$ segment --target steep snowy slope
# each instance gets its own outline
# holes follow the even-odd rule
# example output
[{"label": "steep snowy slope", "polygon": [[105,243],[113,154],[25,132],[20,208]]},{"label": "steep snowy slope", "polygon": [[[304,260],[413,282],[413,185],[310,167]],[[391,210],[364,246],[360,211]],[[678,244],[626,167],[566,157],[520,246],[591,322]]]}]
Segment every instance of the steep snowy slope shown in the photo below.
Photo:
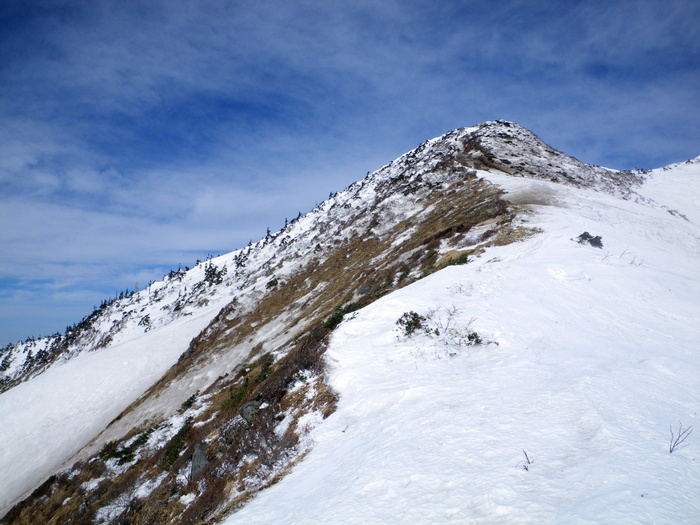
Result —
[{"label": "steep snowy slope", "polygon": [[48,476],[98,434],[134,400],[165,374],[186,348],[189,341],[205,327],[219,310],[215,304],[160,330],[152,331],[92,353],[84,353],[0,395],[0,410],[3,415],[0,429],[0,497],[1,508]]},{"label": "steep snowy slope", "polygon": [[[690,496],[698,487],[696,436],[668,454],[669,424],[697,425],[698,269],[698,161],[648,173],[613,171],[583,164],[554,150],[518,125],[499,121],[454,131],[427,142],[251,246],[170,275],[164,281],[101,308],[68,344],[37,341],[33,347],[58,351],[27,367],[6,369],[14,387],[0,395],[0,503],[6,504],[37,486],[32,496],[8,516],[19,524],[45,521],[183,523],[216,519],[241,506],[263,487],[276,483],[230,517],[230,523],[405,522],[645,522],[684,519],[699,509]],[[602,249],[578,240],[584,231],[602,238]],[[5,354],[19,360],[29,347],[18,345]]]},{"label": "steep snowy slope", "polygon": [[[326,354],[332,365],[331,384],[341,395],[337,411],[311,433],[316,445],[291,474],[224,522],[228,525],[243,523],[615,523],[695,523],[700,515],[700,437],[693,434],[670,454],[671,429],[698,427],[700,420],[700,231],[697,213],[700,194],[700,162],[696,161],[652,172],[640,193],[662,204],[624,201],[599,192],[487,173],[478,173],[507,190],[514,201],[533,200],[531,222],[544,231],[526,242],[491,248],[474,264],[448,268],[378,300],[338,327]],[[438,336],[419,332],[408,338],[395,322],[410,310],[423,315],[429,328],[452,326]],[[602,237],[603,249],[573,241],[585,230]],[[468,347],[460,336],[470,328],[491,344]]]},{"label": "steep snowy slope", "polygon": [[[11,364],[4,372],[5,388],[21,383],[0,396],[0,415],[5,446],[0,456],[0,507],[8,504],[27,490],[36,486],[85,445],[92,444],[74,459],[88,458],[111,440],[118,440],[135,429],[169,419],[194,392],[204,391],[216,383],[219,390],[233,388],[229,374],[271,350],[286,355],[301,337],[313,335],[312,325],[349,301],[359,305],[399,285],[395,276],[401,271],[404,279],[417,278],[426,267],[437,262],[434,249],[426,254],[422,245],[433,237],[451,234],[466,247],[477,247],[483,239],[463,239],[470,228],[485,221],[501,219],[505,233],[513,218],[495,187],[477,179],[471,171],[453,158],[473,130],[465,129],[426,143],[326,201],[310,213],[287,224],[283,230],[241,250],[203,262],[191,270],[179,270],[141,291],[105,304],[62,336],[7,347],[2,358]],[[446,213],[446,201],[459,206]],[[112,424],[94,440],[97,433],[111,420]],[[500,238],[494,230],[484,240]],[[34,359],[27,358],[33,347]]]},{"label": "steep snowy slope", "polygon": [[[113,302],[94,314],[89,327],[77,331],[79,335],[46,365],[28,369],[24,381],[0,395],[0,494],[0,509],[44,479],[88,443],[137,398],[166,373],[186,349],[191,339],[200,333],[231,298],[230,291],[224,288],[211,288],[204,279],[205,263],[187,273],[176,273],[143,291]],[[31,349],[56,347],[56,336],[16,345],[16,360],[26,363],[26,355]],[[22,370],[10,366],[7,377],[23,377],[12,372]],[[187,296],[184,292],[189,287],[191,291]]]}]

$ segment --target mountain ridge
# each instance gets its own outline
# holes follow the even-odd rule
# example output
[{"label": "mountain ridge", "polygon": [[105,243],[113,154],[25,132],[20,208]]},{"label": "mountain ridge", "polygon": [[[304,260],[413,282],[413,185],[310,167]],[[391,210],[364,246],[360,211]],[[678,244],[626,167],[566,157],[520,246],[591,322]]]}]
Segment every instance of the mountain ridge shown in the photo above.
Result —
[{"label": "mountain ridge", "polygon": [[[425,143],[331,197],[308,214],[249,247],[206,261],[188,272],[171,272],[169,279],[123,299],[114,307],[123,309],[121,318],[112,314],[101,317],[91,344],[101,353],[113,345],[128,344],[128,333],[153,333],[206,308],[212,320],[192,340],[168,372],[120,414],[77,459],[86,460],[109,442],[127,443],[121,437],[146,424],[173,413],[198,390],[204,391],[196,409],[210,402],[209,415],[217,413],[210,408],[242,392],[231,421],[243,419],[248,430],[263,431],[245,418],[245,408],[273,419],[297,389],[312,391],[310,407],[293,404],[297,420],[330,416],[337,401],[325,382],[321,359],[333,321],[437,270],[476,259],[488,249],[537,236],[537,227],[530,226],[528,207],[548,200],[547,191],[524,191],[509,201],[498,186],[483,176],[489,171],[541,182],[603,192],[627,200],[648,200],[635,191],[646,180],[643,172],[621,173],[580,163],[545,145],[531,133],[510,122],[498,121],[453,131]],[[226,505],[238,505],[309,451],[310,444],[303,444],[308,429],[292,438],[293,430],[277,437],[293,440],[298,448],[277,471],[268,472],[268,479],[243,491]],[[258,378],[267,375],[256,385],[243,387],[247,361]],[[116,498],[109,489],[94,487],[103,499]],[[264,439],[274,439],[274,427],[263,432]],[[251,444],[259,457],[269,453]],[[201,500],[214,489],[205,489],[196,499]],[[282,457],[290,447],[280,446],[278,452]],[[308,383],[294,379],[307,374]],[[128,510],[119,508],[112,520]],[[101,350],[105,335],[112,337]],[[186,514],[197,506],[187,503]],[[150,424],[156,434],[164,429]]]},{"label": "mountain ridge", "polygon": [[[514,123],[506,121],[490,121],[471,128],[460,128],[425,142],[357,183],[350,185],[346,191],[351,191],[356,184],[370,184],[386,170],[396,169],[397,164],[405,164],[399,170],[406,172],[425,148],[441,143],[447,148],[438,148],[431,156],[450,157],[457,163],[451,168],[480,169],[495,169],[509,174],[567,183],[579,186],[594,186],[605,191],[620,192],[621,196],[630,197],[633,187],[640,185],[644,174],[638,170],[619,172],[585,164],[554,149],[544,143],[531,132]],[[28,339],[23,343],[9,344],[0,351],[1,392],[25,378],[33,377],[52,363],[56,356],[73,355],[70,347],[99,349],[111,343],[112,332],[121,330],[121,320],[114,320],[106,335],[104,326],[95,331],[103,336],[93,341],[95,335],[84,329],[112,303],[124,302],[135,295],[138,302],[145,299],[150,300],[151,287],[157,295],[170,282],[183,279],[190,269],[170,272],[163,281],[149,284],[146,298],[137,290],[123,292],[112,300],[107,300],[81,321],[67,328],[65,333],[46,337]],[[251,248],[259,249],[285,232],[290,225],[294,225],[301,216],[280,230],[243,249],[232,251],[227,260],[232,258],[238,268],[249,255]],[[334,207],[333,195],[307,215]],[[25,353],[33,353],[21,363],[10,354]],[[407,183],[399,191],[414,192],[418,188]],[[198,261],[197,265],[207,269],[211,257],[204,262]],[[172,306],[176,312],[182,309],[182,300]],[[201,274],[194,269],[190,271],[199,279]],[[526,156],[527,165],[516,160]],[[204,275],[202,281],[211,283],[211,279]],[[190,287],[202,282],[190,280]],[[553,162],[557,162],[557,168],[553,169]],[[168,322],[161,317],[160,323]]]}]

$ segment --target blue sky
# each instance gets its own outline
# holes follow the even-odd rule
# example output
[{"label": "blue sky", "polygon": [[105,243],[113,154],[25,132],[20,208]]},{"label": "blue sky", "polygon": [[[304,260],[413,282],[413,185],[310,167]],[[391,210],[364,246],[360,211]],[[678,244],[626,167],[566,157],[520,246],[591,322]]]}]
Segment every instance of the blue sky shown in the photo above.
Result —
[{"label": "blue sky", "polygon": [[697,0],[539,1],[294,1],[78,1],[3,0],[0,9],[0,344],[64,330],[116,291],[147,284],[173,268],[241,247],[284,223],[425,140],[455,128],[502,118],[521,123],[553,146],[584,161],[620,169],[657,167],[700,155],[700,4]]}]

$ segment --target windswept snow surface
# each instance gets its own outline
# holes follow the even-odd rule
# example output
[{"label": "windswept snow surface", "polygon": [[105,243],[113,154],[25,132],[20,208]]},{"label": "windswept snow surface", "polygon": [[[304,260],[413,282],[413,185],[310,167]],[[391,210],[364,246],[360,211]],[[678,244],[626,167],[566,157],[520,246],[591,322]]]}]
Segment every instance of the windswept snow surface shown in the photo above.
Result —
[{"label": "windswept snow surface", "polygon": [[[245,523],[355,523],[359,524],[414,523],[544,524],[553,523],[665,524],[698,523],[700,508],[700,299],[699,287],[700,230],[688,206],[700,197],[700,164],[677,170],[653,172],[644,196],[653,199],[658,185],[658,204],[623,200],[601,193],[540,181],[479,173],[511,192],[512,200],[536,202],[528,225],[542,228],[544,232],[521,243],[490,249],[472,264],[448,268],[381,299],[347,319],[334,333],[327,355],[331,368],[331,384],[341,394],[338,410],[311,433],[316,446],[292,473],[225,520],[226,525]],[[467,325],[494,344],[461,347],[451,335],[400,337],[395,321],[406,311],[430,314],[444,325],[453,310],[452,326],[464,329]],[[678,423],[697,430],[671,454],[669,424],[677,432]],[[603,237],[603,249],[576,243],[575,238],[584,231]],[[690,221],[668,212],[669,208],[684,214]]]},{"label": "windswept snow surface", "polygon": [[214,303],[208,307],[200,308],[196,313],[144,334],[142,330],[107,348],[82,354],[66,362],[50,368],[42,374],[0,395],[0,511],[55,471],[108,425],[116,416],[160,378],[177,360],[193,337],[207,326],[222,305]]}]

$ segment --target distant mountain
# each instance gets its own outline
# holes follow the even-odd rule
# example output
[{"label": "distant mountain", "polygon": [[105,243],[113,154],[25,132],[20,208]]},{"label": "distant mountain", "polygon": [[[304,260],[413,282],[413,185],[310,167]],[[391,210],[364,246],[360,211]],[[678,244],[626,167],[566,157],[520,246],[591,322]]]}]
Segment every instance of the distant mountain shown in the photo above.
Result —
[{"label": "distant mountain", "polygon": [[[692,466],[699,447],[688,431],[698,419],[698,288],[700,159],[649,172],[621,172],[585,164],[553,149],[519,125],[501,120],[456,130],[428,141],[252,245],[171,273],[162,281],[109,300],[63,334],[9,345],[0,351],[0,441],[0,503],[7,523],[200,523],[439,522],[637,522],[640,515],[678,523],[700,511],[689,490],[673,490],[677,481],[697,486],[700,479]],[[673,452],[672,434],[685,436]],[[626,469],[636,461],[650,469]]]}]

